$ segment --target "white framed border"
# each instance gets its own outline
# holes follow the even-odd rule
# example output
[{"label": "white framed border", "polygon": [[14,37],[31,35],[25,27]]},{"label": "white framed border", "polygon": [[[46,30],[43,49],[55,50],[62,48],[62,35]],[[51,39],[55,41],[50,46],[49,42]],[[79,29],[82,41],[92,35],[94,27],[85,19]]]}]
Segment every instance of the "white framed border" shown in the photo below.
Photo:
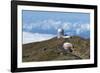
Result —
[{"label": "white framed border", "polygon": [[[49,66],[53,66],[68,65],[76,65],[80,64],[78,65],[83,64],[94,64],[94,10],[90,9],[84,9],[70,8],[65,8],[51,7],[37,6],[30,6],[18,5],[17,9],[18,7],[17,12],[18,16],[17,21],[18,22],[17,27],[18,25],[17,34],[18,34],[17,37],[18,41],[17,39],[17,48],[18,46],[17,51],[17,60],[18,68],[34,67],[38,67]],[[32,10],[47,11],[53,11],[68,12],[75,12],[86,13],[90,13],[90,59],[82,60],[68,60],[64,61],[66,60],[62,61],[51,61],[37,62],[24,62],[23,64],[22,59],[22,12],[23,8],[25,10]]]}]

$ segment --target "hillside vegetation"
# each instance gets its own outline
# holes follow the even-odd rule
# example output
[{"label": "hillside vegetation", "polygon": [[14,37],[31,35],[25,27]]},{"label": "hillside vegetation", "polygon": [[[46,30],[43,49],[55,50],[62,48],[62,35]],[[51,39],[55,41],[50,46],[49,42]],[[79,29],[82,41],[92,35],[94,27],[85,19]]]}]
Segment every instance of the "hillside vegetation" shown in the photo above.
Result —
[{"label": "hillside vegetation", "polygon": [[[44,41],[40,42],[31,43],[27,44],[23,44],[22,47],[22,61],[25,62],[40,61],[46,61],[61,60],[70,60],[85,59],[89,59],[90,57],[90,40],[88,39],[84,39],[80,37],[76,36],[74,36],[70,38],[63,38],[57,39],[56,37],[49,40]],[[68,53],[65,51],[64,51],[62,46],[64,42],[68,42],[73,44],[73,49],[72,49],[73,51]]]}]

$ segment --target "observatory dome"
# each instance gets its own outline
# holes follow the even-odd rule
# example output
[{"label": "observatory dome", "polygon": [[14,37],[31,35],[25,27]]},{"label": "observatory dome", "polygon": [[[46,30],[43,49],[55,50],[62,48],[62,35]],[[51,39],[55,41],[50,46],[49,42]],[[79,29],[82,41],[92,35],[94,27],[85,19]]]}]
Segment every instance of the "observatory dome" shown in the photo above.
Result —
[{"label": "observatory dome", "polygon": [[58,38],[62,38],[60,37],[64,36],[64,30],[60,28],[60,30],[59,28],[57,34],[58,32]]},{"label": "observatory dome", "polygon": [[64,51],[65,50],[71,52],[73,47],[74,46],[70,43],[67,42],[63,44]]}]

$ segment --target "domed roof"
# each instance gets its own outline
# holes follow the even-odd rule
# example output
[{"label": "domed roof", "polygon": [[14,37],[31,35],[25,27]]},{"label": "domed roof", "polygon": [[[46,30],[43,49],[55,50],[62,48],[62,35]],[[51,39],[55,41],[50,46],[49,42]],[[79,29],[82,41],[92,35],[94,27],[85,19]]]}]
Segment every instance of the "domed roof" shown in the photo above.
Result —
[{"label": "domed roof", "polygon": [[64,30],[60,28],[59,27],[58,32],[62,32]]},{"label": "domed roof", "polygon": [[67,42],[63,44],[63,48],[65,49],[72,48],[72,44]]}]

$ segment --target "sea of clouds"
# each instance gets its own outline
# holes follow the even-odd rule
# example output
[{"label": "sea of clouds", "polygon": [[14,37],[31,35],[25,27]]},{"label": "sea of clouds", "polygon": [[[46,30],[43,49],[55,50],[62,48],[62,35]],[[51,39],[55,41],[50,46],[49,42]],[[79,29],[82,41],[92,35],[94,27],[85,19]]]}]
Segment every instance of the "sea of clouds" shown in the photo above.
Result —
[{"label": "sea of clouds", "polygon": [[56,35],[57,35],[57,29],[59,28],[63,28],[65,32],[65,34],[72,36],[73,35],[77,35],[82,37],[89,38],[90,34],[90,24],[86,23],[76,22],[78,23],[63,22],[59,20],[46,19],[46,20],[36,22],[25,24],[23,26],[23,43],[35,42],[42,41],[50,39]]}]

